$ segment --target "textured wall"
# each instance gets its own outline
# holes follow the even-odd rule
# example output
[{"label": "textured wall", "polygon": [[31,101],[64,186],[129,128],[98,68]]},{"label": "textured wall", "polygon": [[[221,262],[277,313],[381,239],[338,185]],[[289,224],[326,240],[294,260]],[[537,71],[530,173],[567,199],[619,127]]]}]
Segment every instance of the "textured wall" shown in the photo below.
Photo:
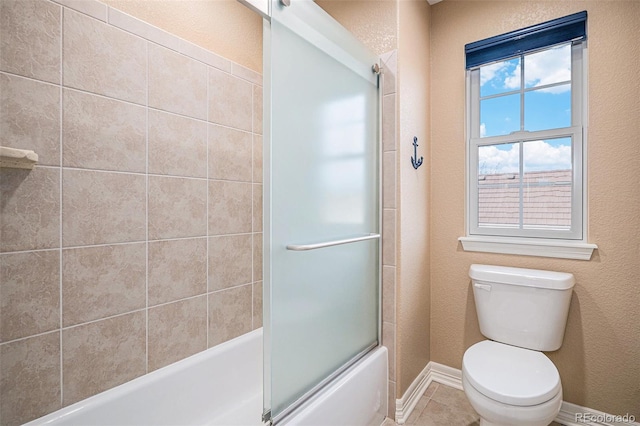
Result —
[{"label": "textured wall", "polygon": [[[431,169],[429,151],[430,94],[429,90],[430,68],[430,38],[429,29],[430,7],[425,0],[399,1],[398,68],[399,139],[398,145],[399,195],[400,202],[398,230],[398,240],[397,323],[397,365],[398,373],[397,394],[399,399],[429,361],[430,298],[429,229],[429,182]],[[413,140],[414,136],[418,138],[418,157],[424,156],[424,163],[417,171],[409,160],[414,153]]]},{"label": "textured wall", "polygon": [[86,0],[74,4],[82,13],[46,0],[0,1],[0,145],[37,151],[40,162],[33,170],[0,169],[0,425],[20,424],[130,380],[249,331],[262,325],[262,144],[261,129],[262,77],[257,73],[195,46],[181,46],[171,34],[152,32],[144,22],[128,20],[110,10],[108,25],[106,5]]},{"label": "textured wall", "polygon": [[397,49],[397,27],[398,11],[397,0],[316,0],[316,3],[351,32],[373,52],[379,55]]},{"label": "textured wall", "polygon": [[[431,356],[433,361],[460,368],[463,351],[472,344],[483,339],[478,328],[475,309],[467,271],[472,262],[573,272],[577,281],[572,300],[564,344],[561,350],[548,354],[559,369],[563,383],[564,400],[610,413],[640,415],[640,315],[637,308],[640,303],[640,150],[637,137],[640,131],[640,90],[637,74],[640,64],[639,37],[640,5],[637,1],[543,2],[506,1],[501,2],[448,0],[432,6],[431,35],[432,143],[431,147],[432,179],[431,192]],[[583,261],[463,252],[456,239],[464,234],[465,161],[464,116],[465,104],[464,44],[586,9],[588,13],[589,88],[588,145],[589,241],[600,246],[591,261]]]},{"label": "textured wall", "polygon": [[216,53],[235,62],[258,72],[262,73],[262,18],[257,14],[241,4],[236,0],[104,0],[106,4]]}]

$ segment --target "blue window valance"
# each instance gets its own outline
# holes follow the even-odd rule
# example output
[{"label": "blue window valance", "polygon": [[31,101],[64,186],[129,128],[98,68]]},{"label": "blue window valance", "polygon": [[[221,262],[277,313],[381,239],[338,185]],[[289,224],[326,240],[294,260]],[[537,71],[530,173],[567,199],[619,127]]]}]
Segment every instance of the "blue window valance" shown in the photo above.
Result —
[{"label": "blue window valance", "polygon": [[570,41],[586,39],[586,29],[587,11],[577,13],[507,33],[482,40],[465,45],[466,67],[468,69],[484,64],[504,59],[545,47]]}]

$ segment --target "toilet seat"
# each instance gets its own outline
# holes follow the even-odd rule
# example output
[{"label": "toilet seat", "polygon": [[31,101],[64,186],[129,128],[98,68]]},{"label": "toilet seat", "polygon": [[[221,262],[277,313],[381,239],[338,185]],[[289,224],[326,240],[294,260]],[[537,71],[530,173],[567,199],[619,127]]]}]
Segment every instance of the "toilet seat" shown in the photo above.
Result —
[{"label": "toilet seat", "polygon": [[554,364],[541,352],[526,349],[487,340],[478,343],[466,350],[463,359],[463,374],[476,390],[487,397],[504,404],[516,406],[531,406],[544,403],[555,397],[561,390],[560,376]]}]

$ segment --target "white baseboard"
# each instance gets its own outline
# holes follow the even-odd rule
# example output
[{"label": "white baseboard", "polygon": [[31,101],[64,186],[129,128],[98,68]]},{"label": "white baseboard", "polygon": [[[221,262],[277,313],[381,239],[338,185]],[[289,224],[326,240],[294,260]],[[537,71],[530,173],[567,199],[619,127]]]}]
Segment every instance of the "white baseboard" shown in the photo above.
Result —
[{"label": "white baseboard", "polygon": [[401,425],[405,423],[418,402],[430,384],[434,381],[457,389],[462,390],[462,386],[461,371],[444,365],[433,362],[429,362],[426,366],[411,384],[401,399],[396,399],[396,404],[395,417],[396,423]]},{"label": "white baseboard", "polygon": [[[584,407],[564,401],[563,402],[560,413],[558,415],[555,420],[558,423],[568,426],[582,426],[586,425],[595,426],[616,426],[620,425],[631,426],[640,426],[640,423],[633,421],[622,422],[615,420],[621,420],[622,415],[618,416],[613,415],[598,411],[587,407]],[[626,416],[631,420],[636,420],[631,416]]]},{"label": "white baseboard", "polygon": [[[396,423],[401,425],[405,423],[427,388],[433,381],[462,391],[462,375],[460,370],[441,364],[430,361],[427,365],[411,384],[403,396],[396,400]],[[578,405],[563,401],[560,412],[555,419],[556,422],[566,426],[640,426],[640,423],[635,422],[636,419],[631,416],[631,422],[616,421],[616,416]]]}]

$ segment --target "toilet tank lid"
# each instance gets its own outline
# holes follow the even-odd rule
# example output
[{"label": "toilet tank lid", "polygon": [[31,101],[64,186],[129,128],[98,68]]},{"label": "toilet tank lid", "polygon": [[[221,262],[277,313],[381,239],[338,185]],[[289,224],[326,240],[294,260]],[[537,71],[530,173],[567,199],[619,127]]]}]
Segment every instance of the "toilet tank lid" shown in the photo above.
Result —
[{"label": "toilet tank lid", "polygon": [[561,290],[567,290],[573,288],[575,281],[573,274],[561,272],[500,266],[488,265],[472,264],[469,271],[469,275],[472,280],[482,281],[489,283],[497,283],[531,287]]}]

